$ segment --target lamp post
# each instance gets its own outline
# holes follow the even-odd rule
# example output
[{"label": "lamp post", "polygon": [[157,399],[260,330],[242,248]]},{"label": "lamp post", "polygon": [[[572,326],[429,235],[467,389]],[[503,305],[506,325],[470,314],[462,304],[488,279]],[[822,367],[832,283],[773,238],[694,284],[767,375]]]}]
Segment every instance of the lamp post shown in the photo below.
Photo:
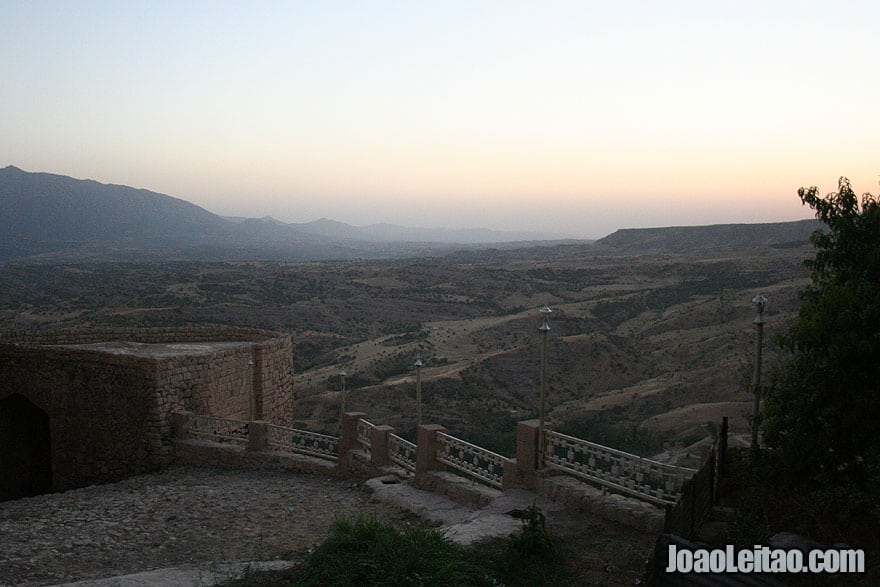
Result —
[{"label": "lamp post", "polygon": [[758,442],[758,434],[760,415],[760,397],[763,327],[764,323],[763,314],[767,298],[760,293],[751,300],[756,306],[758,314],[753,322],[756,328],[756,335],[755,364],[752,385],[752,390],[754,394],[753,417],[752,425],[751,446],[752,454],[757,455],[759,449]]},{"label": "lamp post", "polygon": [[538,467],[543,469],[544,459],[545,429],[547,362],[547,341],[550,328],[548,321],[549,314],[553,311],[546,305],[539,310],[542,317],[542,323],[539,329],[542,335],[541,358],[540,391],[538,454]]},{"label": "lamp post", "polygon": [[417,431],[422,423],[422,411],[421,388],[421,368],[423,364],[419,353],[414,364],[416,368],[416,383],[417,417]]},{"label": "lamp post", "polygon": [[341,381],[341,400],[340,423],[340,432],[342,429],[345,411],[346,397],[346,381],[345,383],[346,372],[344,367],[341,367],[339,373]]},{"label": "lamp post", "polygon": [[255,372],[255,363],[252,357],[248,362],[250,381],[250,390],[248,396],[248,402],[249,420],[252,421],[255,419]]}]

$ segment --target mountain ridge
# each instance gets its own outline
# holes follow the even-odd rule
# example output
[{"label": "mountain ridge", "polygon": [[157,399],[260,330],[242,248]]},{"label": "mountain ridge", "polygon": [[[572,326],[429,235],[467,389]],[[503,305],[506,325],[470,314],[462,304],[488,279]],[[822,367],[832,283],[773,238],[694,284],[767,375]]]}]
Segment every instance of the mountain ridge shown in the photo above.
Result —
[{"label": "mountain ridge", "polygon": [[790,247],[799,246],[807,243],[811,234],[824,226],[817,220],[808,219],[796,221],[748,224],[744,223],[715,224],[711,225],[648,228],[626,228],[620,229],[596,241],[593,246],[598,250],[613,250],[620,253],[637,253],[660,252],[683,254],[705,251],[717,251],[732,250],[756,247]]},{"label": "mountain ridge", "polygon": [[30,173],[10,165],[0,170],[0,262],[17,261],[43,262],[89,260],[205,260],[228,261],[251,260],[309,261],[446,255],[456,251],[485,249],[496,250],[541,246],[548,249],[558,245],[577,245],[592,254],[638,254],[657,251],[682,254],[711,250],[723,250],[759,246],[787,247],[803,245],[820,223],[814,220],[759,224],[722,224],[706,226],[621,229],[597,241],[543,237],[539,234],[478,229],[417,228],[381,223],[358,227],[324,217],[307,223],[286,223],[267,215],[261,218],[222,217],[186,200],[148,190],[42,172]]}]

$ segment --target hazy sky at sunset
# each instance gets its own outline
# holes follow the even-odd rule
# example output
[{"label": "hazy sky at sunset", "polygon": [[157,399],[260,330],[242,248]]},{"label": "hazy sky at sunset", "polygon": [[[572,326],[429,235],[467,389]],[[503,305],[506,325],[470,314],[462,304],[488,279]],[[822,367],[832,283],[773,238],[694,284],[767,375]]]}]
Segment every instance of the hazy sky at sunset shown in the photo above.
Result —
[{"label": "hazy sky at sunset", "polygon": [[480,227],[553,231],[581,237],[601,236],[621,227],[776,221],[810,217],[795,195],[802,184],[833,190],[840,175],[849,176],[857,192],[877,191],[880,174],[880,4],[876,2],[718,2],[506,1],[122,2],[0,2],[0,164],[142,187],[180,197],[225,215],[271,216],[294,223],[326,217],[358,225],[384,221],[412,226]]}]

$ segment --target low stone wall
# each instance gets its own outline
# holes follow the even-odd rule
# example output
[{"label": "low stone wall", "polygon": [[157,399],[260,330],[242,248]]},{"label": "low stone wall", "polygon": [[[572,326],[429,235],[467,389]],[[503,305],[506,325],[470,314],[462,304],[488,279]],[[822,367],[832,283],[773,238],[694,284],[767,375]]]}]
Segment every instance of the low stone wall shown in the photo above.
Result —
[{"label": "low stone wall", "polygon": [[535,491],[540,495],[561,503],[575,510],[593,514],[604,519],[614,521],[635,529],[654,534],[662,531],[665,519],[664,511],[646,502],[616,494],[608,494],[588,484],[563,475],[538,477],[535,484]]},{"label": "low stone wall", "polygon": [[178,465],[225,469],[266,470],[281,470],[299,473],[317,474],[334,477],[339,476],[336,463],[329,461],[303,455],[270,451],[250,451],[243,447],[223,443],[195,440],[182,439],[174,441],[174,463]]},{"label": "low stone wall", "polygon": [[441,494],[458,503],[475,508],[483,508],[487,506],[497,497],[501,495],[501,491],[482,485],[458,475],[449,472],[433,471],[413,481],[413,485],[417,488]]}]

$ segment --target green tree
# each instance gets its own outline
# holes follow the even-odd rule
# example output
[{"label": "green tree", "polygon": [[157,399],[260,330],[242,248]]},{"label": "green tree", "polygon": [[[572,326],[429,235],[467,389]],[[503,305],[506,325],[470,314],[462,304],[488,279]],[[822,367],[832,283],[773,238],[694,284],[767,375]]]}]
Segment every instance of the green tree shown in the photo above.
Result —
[{"label": "green tree", "polygon": [[821,198],[816,187],[798,190],[801,201],[816,211],[816,217],[827,225],[827,229],[815,232],[810,239],[816,249],[815,259],[806,262],[812,273],[812,284],[801,293],[802,304],[796,324],[778,341],[793,353],[787,364],[773,376],[765,394],[765,440],[768,447],[774,449],[789,474],[802,481],[840,481],[844,479],[859,482],[878,481],[880,450],[880,386],[880,202],[869,193],[858,199],[846,178],[840,178],[838,191]]}]

